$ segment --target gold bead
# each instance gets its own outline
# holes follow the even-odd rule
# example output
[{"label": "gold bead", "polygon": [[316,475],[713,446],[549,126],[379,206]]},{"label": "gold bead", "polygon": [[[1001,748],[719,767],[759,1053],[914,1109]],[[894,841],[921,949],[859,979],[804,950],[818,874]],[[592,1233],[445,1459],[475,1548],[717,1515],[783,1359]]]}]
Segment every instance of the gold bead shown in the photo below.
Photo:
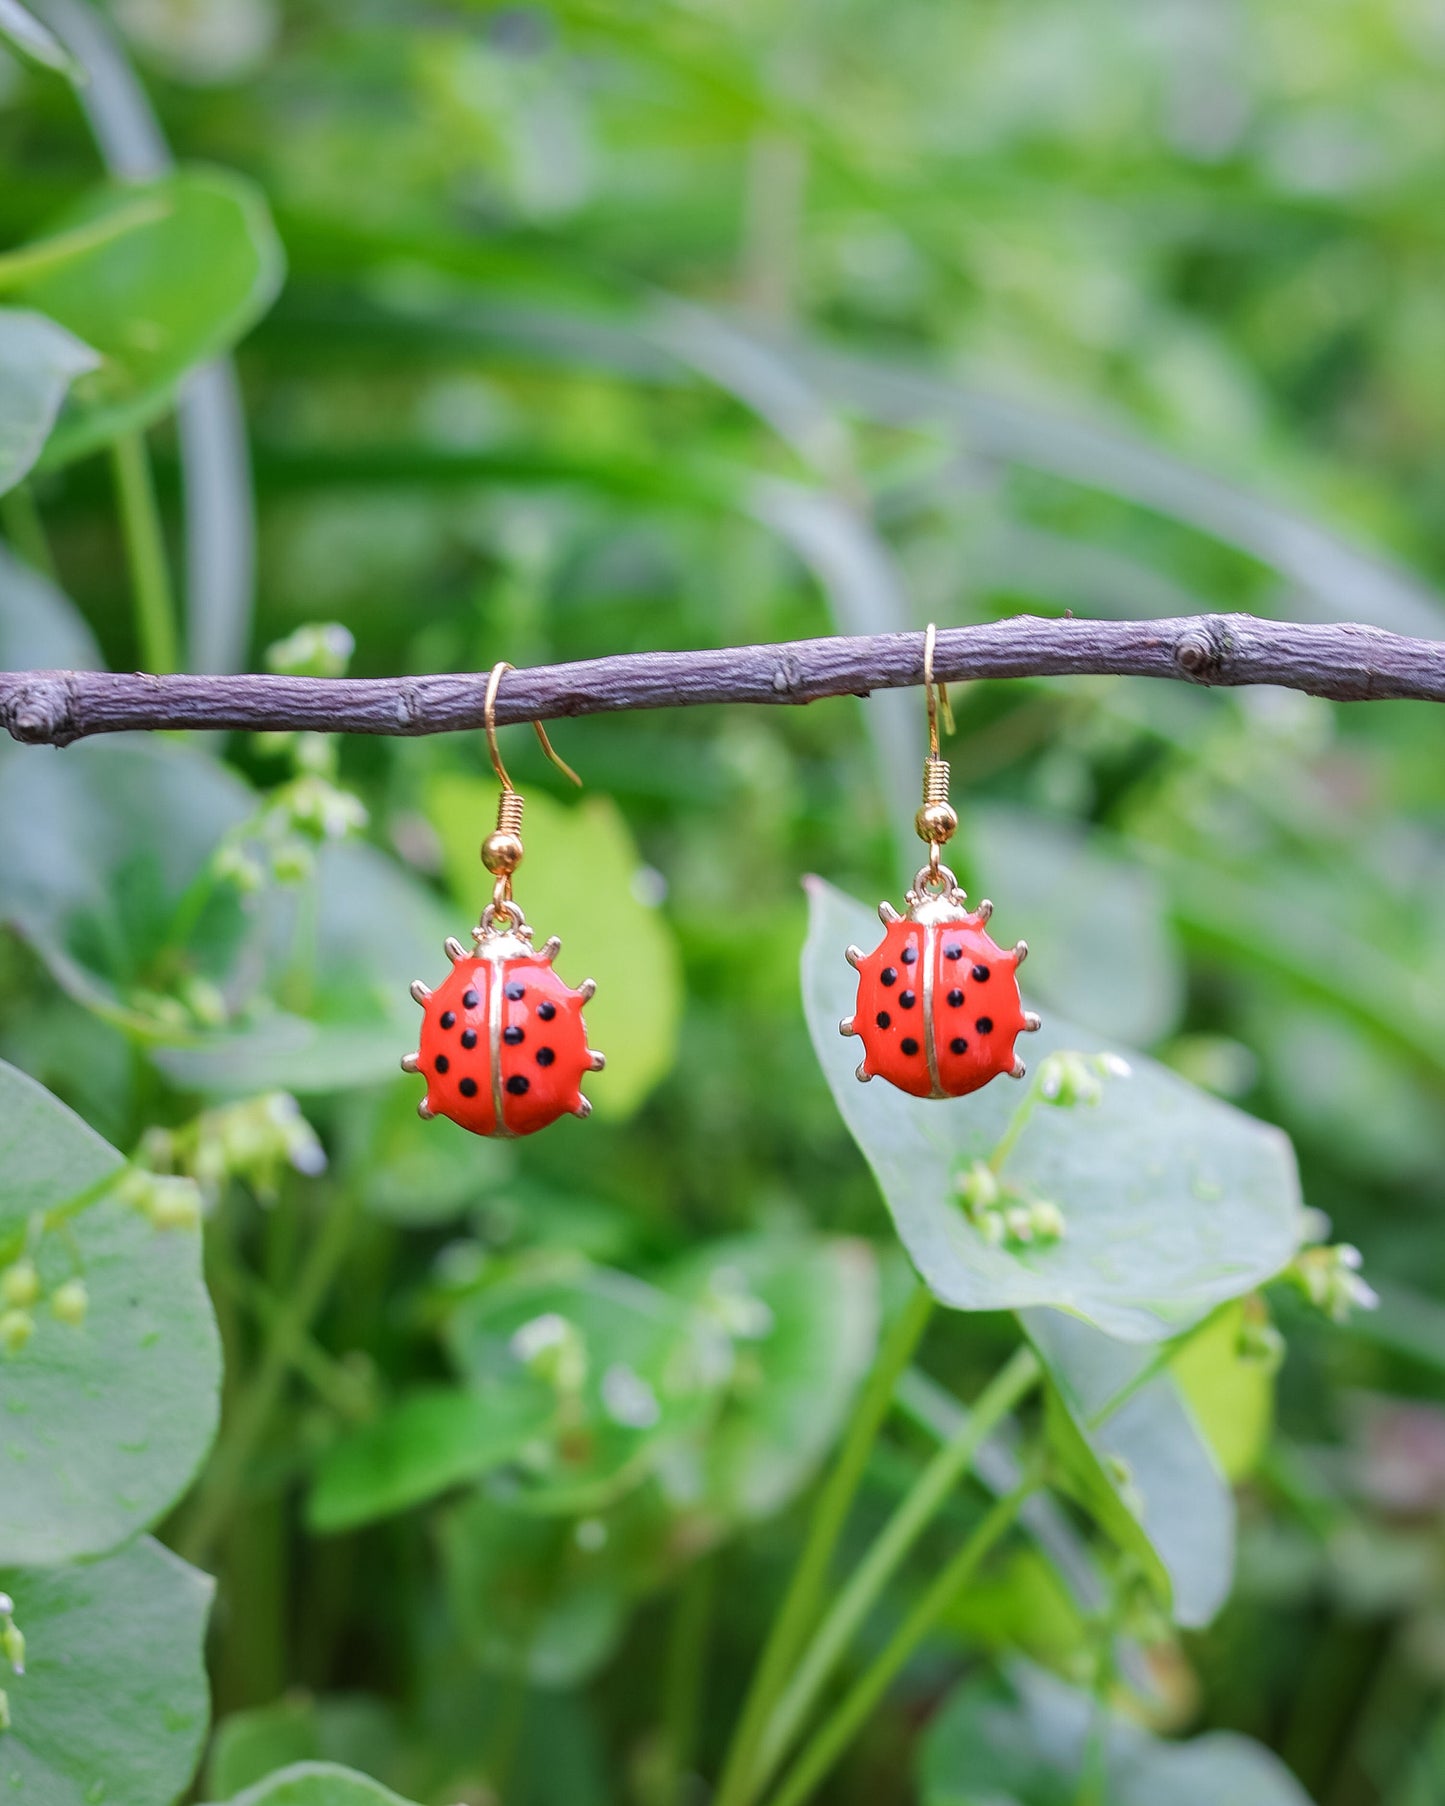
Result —
[{"label": "gold bead", "polygon": [[924,804],[918,811],[915,820],[915,828],[920,839],[933,844],[941,844],[953,837],[958,825],[958,815],[947,801],[933,801]]},{"label": "gold bead", "polygon": [[522,862],[524,852],[522,838],[516,833],[498,829],[489,834],[482,844],[481,855],[482,862],[487,871],[495,875],[503,876],[512,874]]}]

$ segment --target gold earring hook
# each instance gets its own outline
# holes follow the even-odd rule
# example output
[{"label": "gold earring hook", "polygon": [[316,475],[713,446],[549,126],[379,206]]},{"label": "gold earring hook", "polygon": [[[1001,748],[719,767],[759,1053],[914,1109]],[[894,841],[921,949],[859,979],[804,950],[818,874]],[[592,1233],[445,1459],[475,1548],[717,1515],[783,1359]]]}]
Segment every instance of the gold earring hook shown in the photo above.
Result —
[{"label": "gold earring hook", "polygon": [[[520,909],[512,902],[512,877],[525,855],[521,833],[524,800],[514,786],[500,754],[496,733],[495,706],[502,675],[516,668],[503,660],[491,668],[484,701],[484,727],[491,761],[501,786],[496,829],[484,841],[480,852],[484,867],[494,876],[493,899],[478,932],[489,932],[499,915],[506,915],[519,932],[527,933]],[[531,723],[549,760],[580,788],[582,781],[576,772],[557,754],[539,720]]]},{"label": "gold earring hook", "polygon": [[924,657],[924,674],[929,726],[929,757],[935,760],[939,758],[940,747],[938,725],[938,713],[941,705],[946,731],[952,736],[955,726],[947,685],[936,682],[934,675],[934,656],[937,624],[930,622],[925,632]]},{"label": "gold earring hook", "polygon": [[[515,789],[500,754],[496,731],[495,708],[501,677],[507,672],[515,671],[515,667],[505,661],[500,661],[491,669],[484,701],[484,727],[491,761],[504,792],[515,794]],[[554,765],[577,786],[582,787],[582,780],[572,767],[557,753],[540,721],[533,721],[532,724],[545,754]]]},{"label": "gold earring hook", "polygon": [[929,845],[928,865],[920,875],[920,880],[936,886],[954,881],[941,864],[941,848],[952,836],[958,827],[958,818],[949,801],[949,763],[940,757],[938,718],[941,707],[947,730],[952,735],[954,723],[946,685],[938,683],[934,675],[935,623],[928,623],[924,644],[924,675],[929,727],[929,749],[923,772],[923,803],[915,818],[916,833]]}]

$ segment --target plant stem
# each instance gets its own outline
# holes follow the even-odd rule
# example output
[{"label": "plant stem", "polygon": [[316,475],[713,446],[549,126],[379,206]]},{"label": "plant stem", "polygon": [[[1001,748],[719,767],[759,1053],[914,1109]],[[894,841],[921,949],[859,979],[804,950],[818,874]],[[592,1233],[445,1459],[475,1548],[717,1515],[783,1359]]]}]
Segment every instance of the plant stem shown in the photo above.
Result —
[{"label": "plant stem", "polygon": [[884,1339],[856,1403],[839,1455],[817,1499],[806,1540],[754,1675],[729,1747],[714,1806],[742,1806],[754,1796],[751,1771],[763,1731],[792,1662],[812,1625],[828,1567],[876,1437],[890,1408],[898,1379],[907,1367],[933,1311],[934,1301],[926,1286],[918,1284]]},{"label": "plant stem", "polygon": [[667,1673],[664,1679],[664,1722],[665,1782],[659,1798],[667,1806],[677,1806],[687,1797],[687,1777],[696,1761],[697,1732],[704,1690],[705,1664],[715,1587],[715,1559],[706,1557],[694,1562],[682,1582],[674,1606],[669,1640]]},{"label": "plant stem", "polygon": [[1175,1338],[1158,1344],[1153,1353],[1140,1369],[1098,1408],[1086,1421],[1085,1427],[1089,1430],[1098,1429],[1153,1380],[1169,1368],[1179,1354],[1199,1335],[1214,1324],[1222,1313],[1231,1307],[1231,1299],[1207,1314]]},{"label": "plant stem", "polygon": [[0,497],[0,523],[13,550],[31,567],[53,582],[58,578],[49,544],[31,487],[28,482],[21,482]]},{"label": "plant stem", "polygon": [[1021,1346],[985,1388],[957,1434],[933,1458],[882,1530],[828,1613],[768,1721],[760,1744],[754,1779],[757,1786],[763,1785],[791,1746],[805,1718],[846,1647],[894,1573],[974,1459],[979,1447],[1041,1377],[1043,1367],[1031,1347]]},{"label": "plant stem", "polygon": [[269,1323],[256,1369],[200,1486],[191,1518],[177,1544],[178,1552],[195,1565],[202,1565],[234,1509],[246,1468],[271,1415],[300,1344],[328,1292],[346,1251],[358,1206],[354,1188],[344,1188],[326,1212],[299,1273],[294,1291]]},{"label": "plant stem", "polygon": [[1038,1483],[1032,1476],[996,1502],[893,1635],[881,1653],[815,1733],[771,1800],[771,1806],[803,1806],[860,1729],[917,1646],[933,1629],[988,1554],[1015,1521],[1024,1502]]},{"label": "plant stem", "polygon": [[1009,1154],[1013,1149],[1036,1109],[1040,1096],[1036,1078],[1017,1106],[1001,1137],[989,1157],[988,1165],[995,1174],[1000,1172]]},{"label": "plant stem", "polygon": [[163,533],[144,436],[138,431],[120,435],[110,447],[134,603],[136,628],[141,658],[150,673],[161,675],[177,672],[179,661],[174,602],[166,559]]}]

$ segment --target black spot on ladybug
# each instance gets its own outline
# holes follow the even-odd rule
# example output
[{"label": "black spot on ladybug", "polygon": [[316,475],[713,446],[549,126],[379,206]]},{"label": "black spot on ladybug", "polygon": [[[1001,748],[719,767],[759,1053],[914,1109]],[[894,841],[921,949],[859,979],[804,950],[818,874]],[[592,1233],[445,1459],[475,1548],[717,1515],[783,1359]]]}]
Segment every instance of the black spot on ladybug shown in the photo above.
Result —
[{"label": "black spot on ladybug", "polygon": [[476,1079],[469,1077],[463,1077],[459,1083],[459,1090],[464,1097],[470,1098],[475,1096],[478,1090]]},{"label": "black spot on ladybug", "polygon": [[895,968],[890,966],[883,969],[880,974],[880,981],[885,986],[891,986],[896,983],[898,974]]},{"label": "black spot on ladybug", "polygon": [[462,1046],[469,1050],[475,1048],[478,1038],[475,1030],[468,1029],[463,1031],[460,1038]]},{"label": "black spot on ladybug", "polygon": [[943,950],[944,957],[949,960],[957,960],[962,956],[963,950],[962,945],[955,943],[948,943]]},{"label": "black spot on ladybug", "polygon": [[889,1012],[885,1011],[879,1011],[876,1016],[875,1020],[877,1025],[880,1029],[886,1029],[890,1027],[891,1023],[891,1016]]},{"label": "black spot on ladybug", "polygon": [[911,1009],[916,1002],[915,993],[911,990],[904,990],[899,995],[898,1001],[900,1006],[905,1009]]},{"label": "black spot on ladybug", "polygon": [[515,1074],[506,1080],[506,1091],[515,1096],[523,1095],[530,1089],[530,1081],[525,1075]]},{"label": "black spot on ladybug", "polygon": [[525,994],[525,986],[520,980],[511,980],[505,986],[505,997],[512,1001],[520,1001]]},{"label": "black spot on ladybug", "polygon": [[436,1057],[435,1066],[436,1071],[440,1074],[445,1074],[449,1068],[449,1058],[445,1055],[440,1055]]},{"label": "black spot on ladybug", "polygon": [[465,1007],[469,1009],[477,1008],[480,1000],[478,993],[474,990],[470,989],[465,992],[462,1000]]},{"label": "black spot on ladybug", "polygon": [[950,1007],[961,1007],[964,1002],[964,994],[961,989],[953,988],[947,995],[947,1002]]},{"label": "black spot on ladybug", "polygon": [[917,1054],[919,1050],[919,1043],[913,1037],[906,1037],[900,1042],[901,1050],[905,1055],[912,1056]]},{"label": "black spot on ladybug", "polygon": [[992,1018],[984,1016],[977,1019],[975,1025],[977,1032],[986,1035],[993,1031],[994,1024]]},{"label": "black spot on ladybug", "polygon": [[975,981],[982,983],[987,982],[990,977],[990,969],[987,965],[977,964],[972,968],[972,975]]},{"label": "black spot on ladybug", "polygon": [[549,1047],[542,1047],[537,1052],[536,1059],[538,1066],[549,1067],[555,1062],[555,1051]]},{"label": "black spot on ladybug", "polygon": [[441,1029],[448,1030],[454,1026],[456,1018],[453,1011],[447,1010],[441,1014],[439,1019]]},{"label": "black spot on ladybug", "polygon": [[537,1005],[537,1016],[543,1021],[550,1021],[556,1016],[556,1005],[549,1000],[544,1000]]},{"label": "black spot on ladybug", "polygon": [[956,1037],[950,1041],[950,1051],[956,1055],[962,1055],[967,1052],[968,1044],[966,1039],[962,1037]]},{"label": "black spot on ladybug", "polygon": [[509,1045],[519,1045],[524,1039],[524,1030],[520,1027],[514,1025],[506,1028],[503,1032],[503,1039]]},{"label": "black spot on ladybug", "polygon": [[911,965],[916,962],[918,956],[916,947],[909,945],[903,949],[901,956],[902,962],[906,965]]}]

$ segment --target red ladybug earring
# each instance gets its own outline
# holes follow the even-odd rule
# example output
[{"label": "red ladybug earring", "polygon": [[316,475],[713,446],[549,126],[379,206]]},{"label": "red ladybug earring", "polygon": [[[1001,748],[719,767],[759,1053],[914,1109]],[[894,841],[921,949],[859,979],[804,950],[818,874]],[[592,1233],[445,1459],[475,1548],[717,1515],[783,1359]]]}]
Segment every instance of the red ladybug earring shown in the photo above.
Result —
[{"label": "red ladybug earring", "polygon": [[[417,1109],[424,1120],[440,1114],[483,1136],[520,1137],[544,1128],[565,1113],[587,1117],[592,1106],[579,1087],[584,1073],[603,1069],[605,1056],[588,1048],[581,1010],[596,990],[590,978],[574,991],[552,969],[562,942],[553,935],[539,950],[532,947],[532,930],[512,896],[512,876],[523,859],[523,797],[514,789],[497,747],[494,713],[500,678],[513,666],[499,662],[490,675],[485,702],[485,729],[492,761],[502,787],[496,828],[481,846],[482,863],[494,877],[493,896],[472,936],[475,950],[471,954],[453,937],[444,942],[453,970],[435,990],[416,980],[410,990],[424,1012],[418,1052],[402,1057],[402,1069],[425,1077],[428,1088]],[[533,723],[545,753],[576,784],[582,781],[556,753],[540,723]]]},{"label": "red ladybug earring", "polygon": [[946,689],[933,678],[935,627],[930,623],[925,636],[924,677],[929,719],[929,753],[924,765],[923,804],[914,820],[919,837],[928,844],[928,863],[916,873],[903,916],[885,900],[878,909],[886,930],[882,943],[869,955],[850,945],[845,955],[859,975],[856,1011],[839,1024],[842,1035],[861,1037],[865,1051],[856,1073],[861,1082],[880,1076],[912,1095],[930,1098],[958,1097],[978,1089],[1003,1072],[1020,1079],[1027,1069],[1014,1050],[1017,1035],[1040,1028],[1039,1016],[1022,1008],[1016,972],[1029,951],[1025,941],[1005,951],[985,931],[994,906],[987,899],[971,912],[952,872],[941,863],[941,848],[955,833],[959,820],[948,799],[950,765],[939,757],[938,705],[949,715]]}]

